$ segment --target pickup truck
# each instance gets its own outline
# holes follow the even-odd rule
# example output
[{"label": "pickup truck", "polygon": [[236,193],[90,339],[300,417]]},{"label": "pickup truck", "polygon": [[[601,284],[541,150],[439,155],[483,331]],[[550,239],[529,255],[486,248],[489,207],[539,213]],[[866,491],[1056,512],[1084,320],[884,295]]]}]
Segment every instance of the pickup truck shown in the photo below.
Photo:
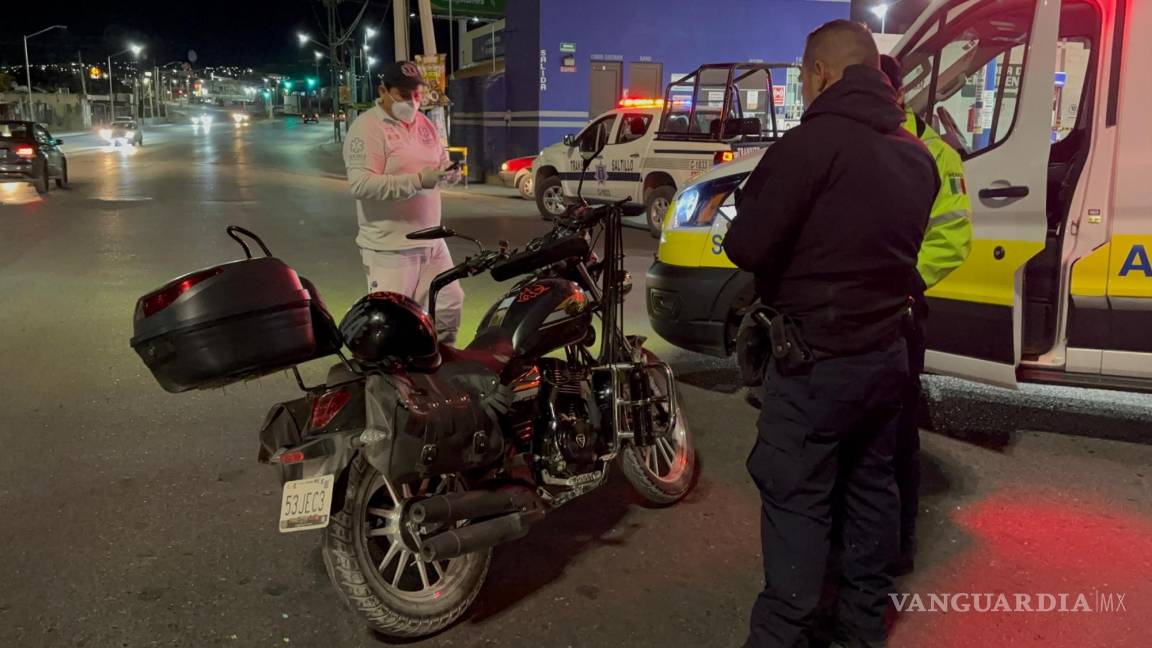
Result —
[{"label": "pickup truck", "polygon": [[[539,212],[547,219],[562,213],[571,198],[575,197],[583,166],[581,150],[596,151],[598,141],[608,141],[603,151],[584,175],[583,195],[590,201],[608,202],[628,199],[632,208],[643,208],[651,234],[658,237],[667,210],[676,191],[716,165],[752,152],[775,141],[784,130],[782,114],[785,86],[780,83],[794,65],[779,63],[730,63],[705,65],[670,84],[663,99],[622,98],[617,107],[596,117],[582,131],[542,150],[533,164],[534,192]],[[779,78],[774,86],[773,73]]]}]

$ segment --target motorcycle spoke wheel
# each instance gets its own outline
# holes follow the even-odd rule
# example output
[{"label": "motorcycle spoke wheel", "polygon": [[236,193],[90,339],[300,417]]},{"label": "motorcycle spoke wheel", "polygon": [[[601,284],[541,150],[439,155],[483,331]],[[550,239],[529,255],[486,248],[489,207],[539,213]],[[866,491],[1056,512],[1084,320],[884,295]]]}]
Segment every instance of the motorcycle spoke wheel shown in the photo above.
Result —
[{"label": "motorcycle spoke wheel", "polygon": [[[647,411],[651,432],[650,442],[643,445],[628,443],[622,448],[620,459],[624,474],[639,494],[652,503],[658,505],[672,504],[685,495],[692,486],[695,469],[695,451],[692,444],[686,416],[681,403],[664,401],[652,404]],[[655,396],[667,396],[663,375],[654,371],[648,375],[650,388]],[[669,427],[671,406],[677,408],[676,425]],[[635,431],[637,422],[627,415],[625,424]],[[645,351],[648,362],[653,363],[658,360],[655,355]],[[632,398],[626,392],[625,398]]]},{"label": "motorcycle spoke wheel", "polygon": [[414,499],[445,493],[460,486],[452,476],[443,476],[418,482],[401,484],[398,489],[382,477],[378,475],[374,482],[366,511],[365,534],[366,550],[376,568],[381,584],[394,595],[415,602],[433,597],[452,581],[454,560],[444,560],[427,563],[422,560],[415,549],[415,540],[402,525],[401,518],[405,504]]}]

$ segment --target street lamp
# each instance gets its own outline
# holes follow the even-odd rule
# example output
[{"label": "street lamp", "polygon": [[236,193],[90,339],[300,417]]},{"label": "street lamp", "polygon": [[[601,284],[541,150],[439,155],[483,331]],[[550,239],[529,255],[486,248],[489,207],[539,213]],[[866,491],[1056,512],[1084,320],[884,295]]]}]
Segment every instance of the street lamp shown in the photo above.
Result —
[{"label": "street lamp", "polygon": [[32,90],[30,72],[30,67],[27,43],[28,39],[55,29],[67,29],[66,25],[54,25],[24,37],[24,50],[26,70],[26,76],[28,100],[28,118],[35,121],[32,114],[33,108]]},{"label": "street lamp", "polygon": [[323,47],[327,47],[326,45],[317,41],[313,39],[307,34],[302,32],[298,32],[297,37],[300,45],[303,46],[310,42],[318,46]]},{"label": "street lamp", "polygon": [[372,99],[372,94],[376,87],[376,84],[374,84],[371,76],[371,68],[378,60],[376,57],[368,55],[366,58],[366,69],[365,73],[367,90],[367,99],[370,103]]},{"label": "street lamp", "polygon": [[882,34],[886,33],[886,15],[890,6],[888,3],[882,3],[871,8],[871,12],[879,18],[881,22],[881,32]]},{"label": "street lamp", "polygon": [[[110,109],[109,114],[110,122],[115,120],[112,60],[115,57],[131,52],[135,58],[144,50],[142,46],[135,44],[130,44],[128,48],[114,54],[108,55],[108,68]],[[135,114],[135,109],[132,113]]]},{"label": "street lamp", "polygon": [[365,41],[369,40],[375,36],[378,32],[375,28],[367,27],[365,31]]}]

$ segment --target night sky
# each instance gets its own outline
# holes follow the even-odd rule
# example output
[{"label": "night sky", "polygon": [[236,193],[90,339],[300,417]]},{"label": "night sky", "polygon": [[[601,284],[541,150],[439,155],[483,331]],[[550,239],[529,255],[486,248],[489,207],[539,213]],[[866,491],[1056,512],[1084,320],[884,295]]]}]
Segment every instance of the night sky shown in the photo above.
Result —
[{"label": "night sky", "polygon": [[[197,65],[232,64],[250,66],[289,64],[299,60],[311,63],[311,54],[299,47],[295,34],[302,29],[320,40],[323,6],[315,0],[178,0],[174,2],[130,0],[102,0],[52,2],[34,0],[20,3],[6,10],[0,24],[0,64],[23,65],[22,36],[56,23],[68,25],[69,30],[49,32],[29,41],[30,55],[35,62],[49,63],[75,60],[77,49],[82,50],[86,60],[101,59],[109,53],[125,49],[130,41],[146,45],[145,57],[160,63],[186,59],[189,49],[198,54]],[[373,0],[362,23],[382,27],[389,9],[387,0]],[[361,2],[347,2],[341,12],[347,25],[355,16]]]},{"label": "night sky", "polygon": [[[301,29],[319,39],[324,9],[318,0],[178,0],[171,2],[135,0],[99,0],[75,1],[26,0],[5,11],[0,24],[0,65],[23,65],[22,36],[59,22],[69,26],[68,31],[53,31],[29,41],[31,59],[41,63],[74,61],[79,49],[87,60],[98,60],[113,52],[125,49],[131,40],[147,46],[145,57],[160,64],[175,60],[186,60],[189,49],[198,53],[196,66],[228,64],[248,66],[311,64],[311,52],[300,48],[294,34]],[[377,56],[389,57],[390,0],[371,0],[362,24],[381,28]],[[892,31],[900,30],[927,4],[927,0],[888,0],[893,6],[888,25]],[[867,11],[880,0],[852,0],[852,17],[872,24],[874,20]],[[340,11],[346,24],[351,23],[362,3],[356,0],[345,0]],[[750,2],[759,0],[726,0],[730,2]]]}]

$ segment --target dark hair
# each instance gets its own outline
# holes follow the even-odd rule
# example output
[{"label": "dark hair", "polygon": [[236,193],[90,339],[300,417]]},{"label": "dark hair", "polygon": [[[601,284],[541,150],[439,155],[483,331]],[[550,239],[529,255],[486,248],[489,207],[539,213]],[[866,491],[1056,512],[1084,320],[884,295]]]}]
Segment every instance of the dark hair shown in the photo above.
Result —
[{"label": "dark hair", "polygon": [[871,31],[865,24],[844,19],[836,19],[823,24],[808,35],[802,61],[803,67],[810,70],[818,58],[826,61],[835,68],[842,69],[851,65],[865,65],[875,68],[879,66],[879,53]]}]

